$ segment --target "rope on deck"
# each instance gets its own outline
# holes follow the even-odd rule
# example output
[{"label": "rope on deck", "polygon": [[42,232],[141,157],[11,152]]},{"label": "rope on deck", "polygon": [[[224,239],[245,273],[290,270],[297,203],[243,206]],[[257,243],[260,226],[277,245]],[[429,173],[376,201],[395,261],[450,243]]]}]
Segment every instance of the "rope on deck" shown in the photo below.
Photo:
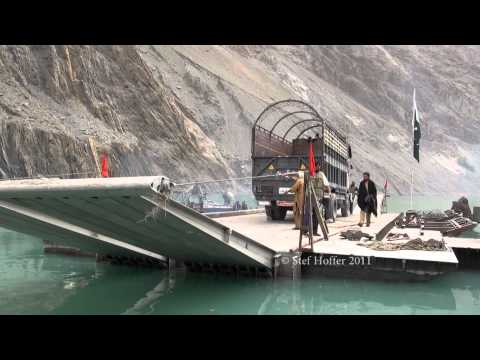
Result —
[{"label": "rope on deck", "polygon": [[[298,172],[289,172],[287,173],[283,173],[268,175],[255,176],[236,178],[232,178],[212,180],[198,181],[186,183],[171,183],[168,179],[162,178],[161,182],[152,188],[157,195],[157,199],[158,203],[157,206],[154,206],[151,211],[147,213],[145,217],[137,223],[146,222],[150,219],[156,221],[162,212],[164,217],[167,215],[167,204],[171,194],[174,191],[178,193],[185,193],[189,190],[175,191],[174,188],[181,186],[188,186],[204,184],[211,183],[216,183],[232,181],[249,180],[257,178],[264,178],[282,176],[294,175],[298,175]],[[163,209],[163,212],[159,211]]]},{"label": "rope on deck", "polygon": [[[177,187],[180,186],[186,186],[199,184],[216,183],[233,181],[250,180],[255,179],[272,177],[285,176],[298,175],[298,172],[290,172],[286,173],[281,173],[268,175],[254,176],[235,178],[230,178],[214,180],[207,180],[191,182],[183,183],[177,183],[173,184]],[[19,180],[27,180],[47,178],[56,177],[70,176],[77,175],[97,175],[97,173],[93,171],[88,172],[77,172],[57,174],[41,175],[26,177],[0,178],[0,181]]]},{"label": "rope on deck", "polygon": [[447,249],[443,241],[432,239],[423,242],[420,238],[416,238],[408,241],[404,244],[394,243],[387,243],[379,241],[371,242],[366,244],[364,243],[358,243],[357,245],[366,247],[373,250],[387,251],[406,250],[436,251],[446,251]]},{"label": "rope on deck", "polygon": [[76,172],[59,174],[39,175],[27,177],[21,177],[5,178],[1,178],[0,181],[21,180],[29,180],[46,178],[57,177],[69,176],[78,175],[97,175],[97,173],[95,172],[89,171],[91,172]]},{"label": "rope on deck", "polygon": [[234,181],[249,180],[272,177],[285,176],[298,175],[298,172],[290,172],[286,173],[281,173],[269,175],[253,176],[237,178],[230,178],[215,180],[211,180],[199,181],[184,183],[175,183],[175,187],[182,186],[187,186],[199,184],[216,183]]}]

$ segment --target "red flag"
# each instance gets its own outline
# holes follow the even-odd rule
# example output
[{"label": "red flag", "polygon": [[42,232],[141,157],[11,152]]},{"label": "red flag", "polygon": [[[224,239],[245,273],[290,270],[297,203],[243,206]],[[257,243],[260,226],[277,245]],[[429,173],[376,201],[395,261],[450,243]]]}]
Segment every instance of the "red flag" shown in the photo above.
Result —
[{"label": "red flag", "polygon": [[101,165],[102,169],[101,170],[101,176],[104,177],[109,177],[108,170],[108,163],[107,156],[104,154],[103,153],[101,160],[102,164]]},{"label": "red flag", "polygon": [[315,169],[316,165],[315,162],[313,146],[313,142],[311,141],[310,140],[309,147],[309,167],[310,175],[313,176],[315,175]]},{"label": "red flag", "polygon": [[384,189],[387,190],[388,184],[388,182],[386,178],[385,180]]}]

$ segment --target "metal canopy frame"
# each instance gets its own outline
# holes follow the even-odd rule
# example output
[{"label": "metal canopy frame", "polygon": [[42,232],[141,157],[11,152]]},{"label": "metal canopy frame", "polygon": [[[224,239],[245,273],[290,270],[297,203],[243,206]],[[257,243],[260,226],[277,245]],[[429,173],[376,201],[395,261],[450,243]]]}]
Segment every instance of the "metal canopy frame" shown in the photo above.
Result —
[{"label": "metal canopy frame", "polygon": [[[287,141],[287,135],[295,128],[307,122],[316,122],[319,124],[314,127],[310,127],[302,130],[297,138],[306,132],[316,127],[325,126],[325,121],[313,107],[304,101],[291,99],[284,100],[275,102],[269,105],[262,111],[254,122],[253,133],[257,127],[263,128],[265,131],[269,132],[269,136],[275,135],[279,136],[282,140]],[[305,108],[303,109],[298,109],[290,111],[278,118],[269,130],[260,125],[270,113],[275,110],[285,112],[285,110],[281,107],[285,105],[291,105]],[[298,121],[294,122],[282,136],[274,132],[278,125],[290,117],[299,114],[311,115],[313,117],[306,119],[301,119]],[[254,138],[255,134],[253,134]]]},{"label": "metal canopy frame", "polygon": [[321,124],[323,124],[324,123],[320,120],[315,118],[310,118],[312,119],[305,119],[298,122],[294,124],[287,130],[283,136],[284,141],[286,138],[286,137],[290,131],[299,125],[306,122],[317,122]]},{"label": "metal canopy frame", "polygon": [[294,115],[303,114],[308,114],[313,116],[316,117],[316,114],[310,111],[305,111],[299,110],[301,111],[297,111],[291,112],[279,118],[272,127],[270,131],[270,136],[273,132],[274,133],[275,128],[283,121],[289,117]]},{"label": "metal canopy frame", "polygon": [[254,127],[258,125],[263,119],[262,119],[265,114],[279,105],[285,104],[290,103],[288,104],[301,105],[306,107],[310,110],[315,114],[315,116],[321,119],[321,117],[318,113],[312,106],[305,102],[300,100],[288,99],[287,100],[283,100],[275,102],[267,106],[259,115],[254,123]]},{"label": "metal canopy frame", "polygon": [[318,124],[314,125],[304,129],[298,134],[297,139],[301,137],[302,135],[308,131],[313,129],[315,128],[322,127],[322,125],[321,125]]}]

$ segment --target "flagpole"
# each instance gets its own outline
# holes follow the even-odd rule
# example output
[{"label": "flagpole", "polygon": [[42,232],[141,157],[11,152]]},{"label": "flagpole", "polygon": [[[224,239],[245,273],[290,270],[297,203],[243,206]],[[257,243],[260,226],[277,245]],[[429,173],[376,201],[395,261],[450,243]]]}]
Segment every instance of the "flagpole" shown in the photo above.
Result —
[{"label": "flagpole", "polygon": [[413,210],[413,189],[414,173],[414,169],[412,166],[411,175],[410,193],[410,210]]},{"label": "flagpole", "polygon": [[[414,137],[415,131],[415,123],[414,125],[415,120],[416,108],[415,89],[414,87],[413,94],[413,104],[412,125],[412,149],[414,153],[415,151],[415,141]],[[412,165],[411,172],[410,193],[410,210],[413,210],[413,191],[414,171],[414,165]]]}]

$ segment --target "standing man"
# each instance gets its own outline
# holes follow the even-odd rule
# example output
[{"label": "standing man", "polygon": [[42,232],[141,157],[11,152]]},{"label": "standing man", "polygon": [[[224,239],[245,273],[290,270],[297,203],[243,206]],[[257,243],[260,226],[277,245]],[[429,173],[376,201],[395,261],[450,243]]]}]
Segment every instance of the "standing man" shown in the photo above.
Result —
[{"label": "standing man", "polygon": [[360,215],[360,220],[358,226],[362,227],[366,219],[366,227],[370,226],[371,212],[377,217],[377,192],[376,187],[374,182],[370,180],[370,176],[368,172],[363,172],[363,179],[360,183],[358,193],[358,204],[361,210]]},{"label": "standing man", "polygon": [[294,217],[295,225],[294,229],[299,230],[302,224],[301,214],[304,203],[304,175],[303,171],[299,171],[298,175],[294,184],[288,191],[295,193],[294,206]]},{"label": "standing man", "polygon": [[[325,192],[329,192],[329,186],[328,181],[323,173],[319,164],[317,164],[315,168],[315,175],[311,179],[313,187],[318,203],[318,204],[323,216],[323,206],[324,196]],[[313,209],[311,209],[313,216],[312,215],[313,223],[313,234],[318,236],[318,220]]]}]

